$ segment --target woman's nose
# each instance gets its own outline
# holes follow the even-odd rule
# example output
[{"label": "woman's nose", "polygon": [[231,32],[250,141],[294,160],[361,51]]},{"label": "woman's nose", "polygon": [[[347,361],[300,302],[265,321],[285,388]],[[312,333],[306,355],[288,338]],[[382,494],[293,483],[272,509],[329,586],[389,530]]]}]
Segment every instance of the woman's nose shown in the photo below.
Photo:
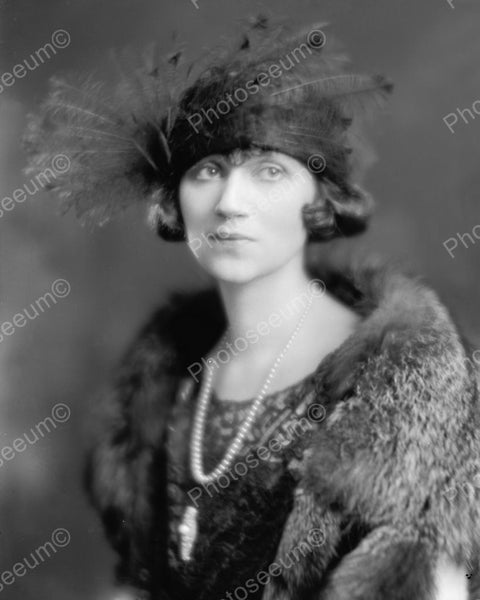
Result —
[{"label": "woman's nose", "polygon": [[232,169],[224,180],[224,184],[220,192],[218,200],[215,207],[215,213],[225,217],[239,216],[247,214],[247,205],[245,201],[245,197],[247,188],[247,183],[241,170]]}]

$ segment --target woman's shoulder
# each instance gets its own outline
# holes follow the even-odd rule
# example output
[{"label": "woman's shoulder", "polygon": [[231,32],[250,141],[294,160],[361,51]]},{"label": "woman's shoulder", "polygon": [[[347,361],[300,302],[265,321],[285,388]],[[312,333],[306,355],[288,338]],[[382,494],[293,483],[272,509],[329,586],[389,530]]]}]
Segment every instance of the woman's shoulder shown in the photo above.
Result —
[{"label": "woman's shoulder", "polygon": [[401,371],[412,374],[417,373],[425,381],[438,377],[442,379],[449,373],[465,382],[474,380],[479,369],[471,358],[472,348],[446,305],[435,290],[418,274],[399,262],[370,255],[358,259],[317,266],[314,276],[322,278],[328,290],[361,316],[361,320],[331,362],[327,380],[332,393],[340,397],[352,389],[353,381],[357,381],[362,371],[366,382],[375,376],[375,364],[384,380]]},{"label": "woman's shoulder", "polygon": [[362,320],[354,332],[331,358],[326,371],[322,373],[322,382],[334,408],[329,418],[331,423],[341,423],[346,433],[361,446],[369,440],[387,448],[393,444],[404,443],[422,450],[427,463],[435,455],[440,462],[443,456],[446,439],[458,449],[470,443],[471,454],[479,451],[474,429],[480,422],[478,398],[479,369],[473,358],[472,349],[447,307],[433,288],[417,275],[413,275],[390,261],[373,264],[362,264],[358,269],[350,271],[349,280],[360,293],[359,305],[365,311]]},{"label": "woman's shoulder", "polygon": [[[312,272],[313,277],[322,279],[330,296],[342,310],[343,331],[339,333],[341,342],[328,358],[328,368],[320,373],[329,392],[338,399],[352,390],[354,385],[374,386],[378,377],[384,381],[401,377],[422,380],[426,387],[432,381],[453,378],[467,386],[479,376],[480,369],[474,360],[475,355],[447,307],[433,288],[417,274],[413,274],[397,261],[370,255],[354,259],[316,264]],[[190,366],[201,359],[215,343],[225,326],[225,318],[220,296],[215,287],[202,290],[173,293],[153,311],[130,346],[127,356],[127,362],[174,371],[181,375],[188,375]]]},{"label": "woman's shoulder", "polygon": [[478,370],[469,356],[468,347],[448,309],[433,289],[419,278],[407,275],[388,266],[382,269],[357,271],[351,280],[372,306],[366,307],[363,320],[355,332],[329,361],[328,368],[321,373],[323,389],[327,399],[325,421],[315,434],[305,456],[305,485],[313,492],[320,503],[336,503],[348,513],[361,515],[364,522],[374,524],[384,520],[396,526],[411,526],[437,532],[435,543],[443,544],[450,555],[462,551],[461,543],[467,547],[480,518],[471,498],[456,496],[456,507],[449,502],[448,489],[459,489],[474,476],[480,463],[480,415],[478,399]]},{"label": "woman's shoulder", "polygon": [[126,349],[123,360],[124,365],[133,363],[147,367],[152,366],[181,374],[191,362],[201,356],[204,350],[214,343],[224,326],[224,318],[220,297],[213,287],[194,291],[179,291],[170,293],[165,300],[157,305],[146,318]]}]

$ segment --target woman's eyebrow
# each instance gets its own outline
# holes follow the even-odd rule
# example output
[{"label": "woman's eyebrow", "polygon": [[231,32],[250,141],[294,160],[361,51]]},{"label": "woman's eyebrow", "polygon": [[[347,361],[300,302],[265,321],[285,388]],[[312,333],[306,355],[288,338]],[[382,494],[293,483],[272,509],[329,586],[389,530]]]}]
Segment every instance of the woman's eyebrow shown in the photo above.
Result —
[{"label": "woman's eyebrow", "polygon": [[206,165],[213,162],[220,163],[225,163],[227,162],[225,156],[219,154],[217,155],[210,155],[201,159],[191,167],[192,170],[196,169],[201,168]]}]

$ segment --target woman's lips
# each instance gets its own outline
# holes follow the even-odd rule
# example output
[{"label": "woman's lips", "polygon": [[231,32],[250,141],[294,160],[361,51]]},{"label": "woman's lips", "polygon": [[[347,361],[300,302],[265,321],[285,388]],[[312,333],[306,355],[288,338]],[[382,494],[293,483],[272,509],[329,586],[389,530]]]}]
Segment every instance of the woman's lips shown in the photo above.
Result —
[{"label": "woman's lips", "polygon": [[248,236],[241,234],[238,233],[226,234],[221,235],[217,233],[213,233],[209,235],[216,241],[222,242],[227,241],[250,241],[253,239]]},{"label": "woman's lips", "polygon": [[212,233],[209,237],[212,241],[211,247],[223,250],[235,250],[245,246],[253,242],[253,238],[239,233],[224,234]]}]

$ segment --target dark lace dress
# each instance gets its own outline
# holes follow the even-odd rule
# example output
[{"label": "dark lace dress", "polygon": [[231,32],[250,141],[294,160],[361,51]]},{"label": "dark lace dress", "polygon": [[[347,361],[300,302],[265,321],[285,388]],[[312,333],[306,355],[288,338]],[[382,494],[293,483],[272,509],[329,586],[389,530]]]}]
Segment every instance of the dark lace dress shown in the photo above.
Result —
[{"label": "dark lace dress", "polygon": [[[189,463],[191,426],[198,393],[198,384],[182,386],[168,422],[167,457],[168,565],[163,592],[166,598],[174,600],[221,600],[240,586],[247,592],[236,592],[241,598],[247,593],[250,600],[260,599],[265,588],[255,580],[260,570],[267,570],[274,559],[284,524],[292,508],[296,476],[289,467],[298,462],[318,422],[323,420],[317,373],[320,364],[313,373],[285,389],[266,396],[244,447],[226,474],[216,483],[203,486],[192,479]],[[237,401],[218,399],[213,393],[207,415],[203,449],[205,472],[217,466],[238,430],[253,400]],[[181,560],[181,539],[178,531],[185,509],[189,505],[198,507],[198,530],[190,561]]]}]

